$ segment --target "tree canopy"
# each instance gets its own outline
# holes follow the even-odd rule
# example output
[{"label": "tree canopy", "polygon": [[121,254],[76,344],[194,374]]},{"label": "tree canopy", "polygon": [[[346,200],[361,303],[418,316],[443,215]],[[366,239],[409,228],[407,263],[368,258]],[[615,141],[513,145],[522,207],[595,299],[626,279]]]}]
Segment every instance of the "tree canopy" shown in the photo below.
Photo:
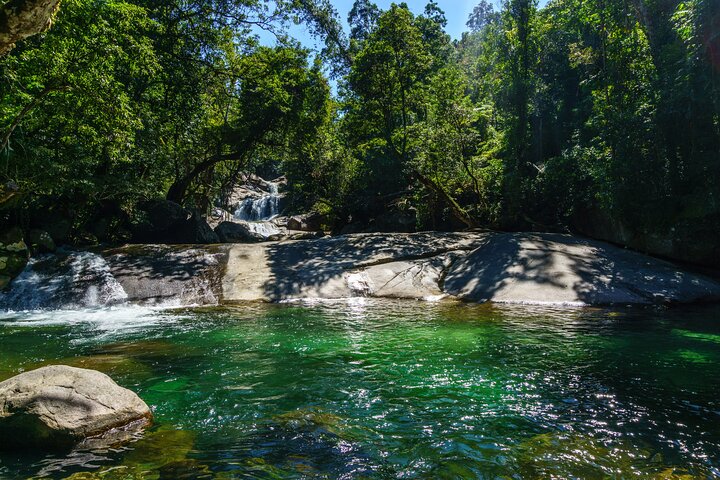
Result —
[{"label": "tree canopy", "polygon": [[[0,60],[0,167],[3,183],[13,183],[22,193],[22,201],[3,209],[3,222],[29,223],[28,212],[53,211],[71,213],[78,236],[109,210],[131,220],[141,201],[162,196],[206,214],[221,190],[236,181],[240,172],[288,174],[296,210],[320,209],[336,231],[351,223],[366,223],[390,210],[417,211],[417,228],[455,229],[470,227],[580,231],[624,241],[720,235],[720,4],[711,0],[614,2],[554,0],[541,9],[534,0],[479,1],[468,20],[468,32],[455,41],[447,35],[445,13],[431,0],[419,15],[402,2],[383,10],[369,0],[356,0],[349,13],[347,33],[332,2],[325,0],[207,0],[186,2],[145,0],[64,0],[52,29],[39,35],[17,37],[17,46]],[[289,36],[286,27],[293,22],[304,22],[325,46],[314,55]],[[269,30],[277,39],[275,46],[261,46],[257,29]],[[622,236],[598,233],[599,225]],[[334,96],[328,76],[337,86]]]}]

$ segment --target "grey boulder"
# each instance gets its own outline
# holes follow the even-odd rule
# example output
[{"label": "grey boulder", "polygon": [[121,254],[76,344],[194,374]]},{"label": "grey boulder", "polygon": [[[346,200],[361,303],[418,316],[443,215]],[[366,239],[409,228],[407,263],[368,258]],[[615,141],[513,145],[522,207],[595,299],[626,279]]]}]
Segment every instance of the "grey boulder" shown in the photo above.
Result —
[{"label": "grey boulder", "polygon": [[222,243],[246,243],[270,241],[282,240],[285,236],[282,229],[281,229],[271,222],[250,222],[240,221],[230,222],[226,221],[219,224],[215,231],[217,235]]},{"label": "grey boulder", "polygon": [[100,372],[61,365],[54,365],[23,373],[0,383],[0,449],[4,450],[28,447],[51,448],[69,448],[85,438],[103,435],[114,429],[125,428],[141,428],[151,423],[152,415],[150,409],[135,393],[119,386],[108,376]]}]

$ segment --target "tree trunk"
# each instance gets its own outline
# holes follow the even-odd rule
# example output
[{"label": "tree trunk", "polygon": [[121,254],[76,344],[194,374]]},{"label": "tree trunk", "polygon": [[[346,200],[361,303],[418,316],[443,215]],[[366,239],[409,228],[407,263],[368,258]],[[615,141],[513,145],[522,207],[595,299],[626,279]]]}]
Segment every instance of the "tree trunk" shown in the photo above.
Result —
[{"label": "tree trunk", "polygon": [[15,118],[5,133],[0,141],[0,152],[2,152],[8,145],[11,136],[14,131],[21,122],[46,96],[52,92],[67,89],[67,87],[46,87],[29,103],[27,104]]},{"label": "tree trunk", "polygon": [[448,193],[429,178],[416,170],[413,175],[427,188],[438,195],[441,198],[450,206],[454,216],[469,228],[477,228],[479,225]]},{"label": "tree trunk", "polygon": [[0,56],[4,56],[14,48],[16,42],[45,31],[51,26],[53,16],[59,7],[61,0],[11,0],[0,8]]},{"label": "tree trunk", "polygon": [[167,200],[180,204],[182,203],[192,182],[200,175],[218,163],[231,160],[240,160],[242,155],[234,154],[232,155],[216,155],[198,164],[188,173],[176,180],[171,186],[166,196]]}]

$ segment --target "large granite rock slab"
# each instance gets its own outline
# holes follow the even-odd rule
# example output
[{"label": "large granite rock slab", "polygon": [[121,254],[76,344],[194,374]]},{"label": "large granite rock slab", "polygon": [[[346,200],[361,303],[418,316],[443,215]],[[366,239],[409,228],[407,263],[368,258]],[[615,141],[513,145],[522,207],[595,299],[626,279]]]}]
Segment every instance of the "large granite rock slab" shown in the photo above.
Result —
[{"label": "large granite rock slab", "polygon": [[219,303],[221,292],[220,283],[226,260],[226,250],[220,246],[132,245],[103,252],[104,256],[114,277],[125,292],[127,301],[134,304],[166,306],[211,305]]},{"label": "large granite rock slab", "polygon": [[359,234],[302,242],[286,242],[263,246],[232,246],[228,253],[228,262],[222,282],[222,298],[228,302],[253,300],[280,301],[309,298],[337,299],[357,296],[422,299],[446,297],[476,302],[583,305],[688,303],[720,300],[720,283],[704,276],[687,272],[670,263],[603,243],[564,235],[548,234],[479,232],[472,233]]},{"label": "large granite rock slab", "polygon": [[[101,275],[94,275],[117,292],[101,305],[122,301],[133,304],[172,306],[201,305],[259,301],[279,302],[303,299],[338,299],[356,297],[426,299],[453,298],[465,301],[541,304],[590,305],[631,304],[664,304],[720,301],[720,282],[661,260],[603,243],[566,235],[551,234],[482,232],[434,233],[357,234],[308,240],[289,240],[265,243],[198,246],[136,245],[103,252]],[[31,292],[36,271],[27,274],[27,282],[15,281],[10,292],[0,295],[0,307],[11,308],[21,286]],[[65,298],[62,289],[71,294],[76,288],[54,281],[53,297]],[[45,308],[33,303],[30,308]]]},{"label": "large granite rock slab", "polygon": [[311,298],[335,299],[362,296],[371,296],[401,298],[423,298],[440,294],[439,283],[442,272],[443,256],[451,252],[468,252],[476,247],[483,238],[483,234],[467,233],[420,233],[416,234],[362,234],[262,245],[232,245],[228,252],[228,261],[222,284],[223,288],[222,299],[227,302],[254,300],[277,301]]},{"label": "large granite rock slab", "polygon": [[100,372],[61,365],[54,365],[23,373],[0,383],[0,449],[14,449],[28,447],[55,448],[67,448],[86,438],[104,434],[113,429],[132,426],[138,428],[148,425],[152,418],[151,410],[135,393],[119,386],[108,376]]},{"label": "large granite rock slab", "polygon": [[447,272],[444,285],[445,292],[460,299],[477,302],[489,301],[507,303],[599,305],[614,304],[653,304],[686,303],[720,300],[720,284],[709,278],[683,271],[673,264],[601,242],[564,235],[552,234],[496,233],[486,237],[478,248],[452,265]]}]

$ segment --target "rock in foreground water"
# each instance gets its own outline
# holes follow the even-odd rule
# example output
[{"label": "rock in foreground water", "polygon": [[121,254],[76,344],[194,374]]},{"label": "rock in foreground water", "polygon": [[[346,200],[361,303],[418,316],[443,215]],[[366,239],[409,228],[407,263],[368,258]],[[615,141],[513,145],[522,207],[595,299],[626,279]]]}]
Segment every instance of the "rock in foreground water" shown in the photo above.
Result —
[{"label": "rock in foreground water", "polygon": [[67,448],[88,437],[99,436],[113,429],[129,427],[141,428],[149,424],[152,418],[151,410],[135,393],[119,386],[108,376],[100,372],[61,365],[54,365],[23,373],[0,383],[0,448],[4,450],[27,447],[52,448]]}]

